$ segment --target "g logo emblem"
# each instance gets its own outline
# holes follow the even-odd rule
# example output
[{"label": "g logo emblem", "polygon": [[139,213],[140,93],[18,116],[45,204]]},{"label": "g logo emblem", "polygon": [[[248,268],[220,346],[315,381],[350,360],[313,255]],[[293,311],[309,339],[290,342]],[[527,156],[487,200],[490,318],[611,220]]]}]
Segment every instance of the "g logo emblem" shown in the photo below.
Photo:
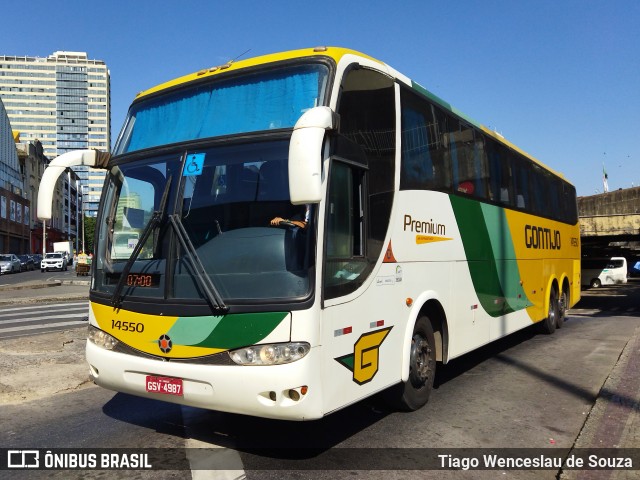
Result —
[{"label": "g logo emblem", "polygon": [[168,353],[171,351],[172,347],[172,342],[169,336],[165,334],[162,334],[158,341],[158,345],[160,349],[163,353]]},{"label": "g logo emblem", "polygon": [[358,339],[354,345],[354,353],[334,359],[353,372],[353,381],[360,385],[366,384],[372,380],[378,372],[379,366],[379,350],[381,345],[393,327],[383,329],[364,334]]}]

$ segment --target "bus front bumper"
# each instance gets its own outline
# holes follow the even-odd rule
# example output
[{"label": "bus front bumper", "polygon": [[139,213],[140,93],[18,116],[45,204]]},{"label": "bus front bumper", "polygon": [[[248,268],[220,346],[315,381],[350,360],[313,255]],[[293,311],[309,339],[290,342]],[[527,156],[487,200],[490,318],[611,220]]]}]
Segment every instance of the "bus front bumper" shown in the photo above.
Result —
[{"label": "bus front bumper", "polygon": [[[269,366],[225,366],[188,364],[149,359],[106,350],[87,340],[86,355],[89,366],[90,379],[98,385],[108,389],[143,397],[195,407],[267,418],[293,420],[311,420],[323,417],[321,394],[319,386],[320,359],[319,348],[314,348],[302,359],[289,364]],[[177,395],[147,392],[147,375],[182,379],[183,388],[182,395]]]}]

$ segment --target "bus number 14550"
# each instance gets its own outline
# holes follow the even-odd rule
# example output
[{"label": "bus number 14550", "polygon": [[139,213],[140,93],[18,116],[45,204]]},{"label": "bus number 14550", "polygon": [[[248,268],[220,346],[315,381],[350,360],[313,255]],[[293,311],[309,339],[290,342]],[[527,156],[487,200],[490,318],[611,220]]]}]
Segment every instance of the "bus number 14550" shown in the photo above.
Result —
[{"label": "bus number 14550", "polygon": [[144,324],[141,323],[121,321],[112,319],[112,329],[117,329],[123,331],[142,333],[144,330]]}]

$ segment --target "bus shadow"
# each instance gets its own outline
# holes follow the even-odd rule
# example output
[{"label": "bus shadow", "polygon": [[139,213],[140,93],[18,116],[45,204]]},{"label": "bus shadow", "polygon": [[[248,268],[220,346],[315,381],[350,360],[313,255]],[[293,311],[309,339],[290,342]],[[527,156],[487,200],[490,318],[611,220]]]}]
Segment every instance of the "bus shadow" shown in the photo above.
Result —
[{"label": "bus shadow", "polygon": [[439,364],[434,384],[436,389],[440,386],[473,369],[484,362],[501,354],[506,351],[541,334],[537,330],[537,325],[533,325],[524,329],[511,334],[455,359],[446,365]]},{"label": "bus shadow", "polygon": [[235,450],[249,455],[277,459],[297,459],[301,460],[314,458],[393,413],[376,397],[364,400],[321,419],[302,422],[267,419],[182,406],[121,393],[117,393],[103,407],[103,413],[114,419],[171,436],[203,442],[212,448],[219,447]]}]

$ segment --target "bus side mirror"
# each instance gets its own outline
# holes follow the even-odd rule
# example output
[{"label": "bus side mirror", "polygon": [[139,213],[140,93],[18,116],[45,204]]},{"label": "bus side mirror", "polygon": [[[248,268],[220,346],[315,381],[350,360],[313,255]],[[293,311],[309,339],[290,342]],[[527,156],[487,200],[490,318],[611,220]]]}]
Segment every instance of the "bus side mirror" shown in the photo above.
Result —
[{"label": "bus side mirror", "polygon": [[52,160],[46,168],[42,177],[38,191],[37,212],[38,219],[46,220],[50,220],[52,216],[52,207],[53,193],[55,189],[58,178],[68,168],[82,165],[99,168],[105,168],[111,156],[107,153],[94,150],[75,150],[61,155]]},{"label": "bus side mirror", "polygon": [[322,196],[322,149],[326,130],[337,129],[338,117],[329,107],[314,107],[304,113],[296,123],[290,140],[288,168],[290,201],[295,205],[319,203]]}]

